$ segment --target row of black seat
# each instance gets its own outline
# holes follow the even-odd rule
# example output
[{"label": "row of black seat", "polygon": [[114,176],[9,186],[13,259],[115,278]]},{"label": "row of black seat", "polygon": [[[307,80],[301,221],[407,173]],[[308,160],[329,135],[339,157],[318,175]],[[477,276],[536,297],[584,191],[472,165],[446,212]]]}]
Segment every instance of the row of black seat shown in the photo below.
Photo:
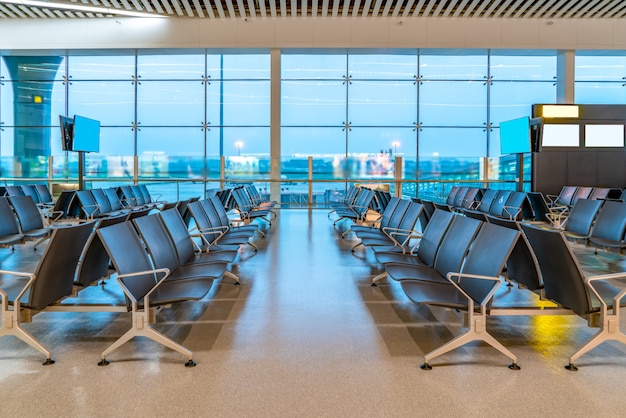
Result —
[{"label": "row of black seat", "polygon": [[[155,310],[179,302],[202,299],[210,290],[215,280],[229,276],[237,285],[240,279],[228,269],[239,257],[241,246],[250,242],[259,225],[232,226],[225,210],[217,197],[188,203],[189,214],[193,214],[199,239],[191,233],[178,208],[162,210],[129,221],[126,215],[108,216],[85,222],[68,223],[63,226],[50,228],[51,238],[34,273],[4,271],[0,272],[0,294],[3,300],[1,335],[14,335],[45,355],[45,364],[52,364],[51,352],[21,326],[22,318],[29,318],[42,311],[92,312],[96,311],[119,312],[131,312],[132,324],[130,329],[102,353],[99,365],[108,365],[107,355],[135,336],[144,336],[188,356],[187,366],[195,366],[191,351],[152,328]],[[114,266],[116,277],[125,299],[117,304],[101,304],[99,298],[92,300],[79,291],[111,275],[110,262]],[[210,228],[199,227],[204,217],[210,220]]]},{"label": "row of black seat", "polygon": [[[619,307],[626,304],[622,301],[626,288],[622,283],[617,285],[609,279],[626,277],[624,273],[588,278],[581,269],[563,231],[488,214],[480,220],[447,210],[434,209],[422,233],[412,232],[412,238],[419,236],[416,245],[407,246],[399,240],[379,238],[386,235],[384,224],[396,215],[395,211],[385,212],[379,228],[362,226],[350,227],[360,239],[353,249],[362,244],[374,252],[377,262],[384,266],[384,272],[372,279],[373,286],[386,276],[399,281],[407,297],[416,303],[434,306],[441,306],[465,311],[469,317],[469,331],[425,355],[423,368],[429,369],[433,359],[471,341],[480,340],[493,346],[512,360],[511,368],[518,368],[517,357],[486,331],[486,318],[490,315],[540,315],[544,314],[567,315],[578,315],[586,318],[600,316],[601,332],[571,356],[567,368],[576,370],[574,363],[578,358],[601,342],[611,339],[626,342],[626,337],[619,330]],[[503,282],[502,275],[510,282],[517,283],[519,292],[532,292],[556,304],[550,308],[541,303],[536,306],[498,306],[499,300],[494,296],[498,287]],[[399,198],[393,205],[398,207],[403,204]],[[610,208],[617,202],[606,202]]]}]

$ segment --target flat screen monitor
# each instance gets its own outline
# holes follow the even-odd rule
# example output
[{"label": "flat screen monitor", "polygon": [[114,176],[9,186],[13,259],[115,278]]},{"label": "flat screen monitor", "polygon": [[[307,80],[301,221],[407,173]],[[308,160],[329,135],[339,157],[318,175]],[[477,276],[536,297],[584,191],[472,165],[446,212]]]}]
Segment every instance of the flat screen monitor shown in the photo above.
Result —
[{"label": "flat screen monitor", "polygon": [[542,147],[579,147],[580,141],[580,128],[578,124],[544,124],[542,130],[541,143]]},{"label": "flat screen monitor", "polygon": [[100,132],[100,122],[96,120],[77,115],[75,115],[74,120],[73,147],[73,151],[92,152],[99,152]]},{"label": "flat screen monitor", "polygon": [[71,151],[72,149],[73,128],[74,124],[74,120],[71,118],[61,115],[59,116],[60,122],[61,141],[62,151]]},{"label": "flat screen monitor", "polygon": [[531,152],[531,138],[530,117],[524,117],[507,121],[500,122],[500,144],[501,154],[527,153]]},{"label": "flat screen monitor", "polygon": [[585,147],[615,147],[624,148],[624,125],[620,124],[589,124],[585,126]]}]

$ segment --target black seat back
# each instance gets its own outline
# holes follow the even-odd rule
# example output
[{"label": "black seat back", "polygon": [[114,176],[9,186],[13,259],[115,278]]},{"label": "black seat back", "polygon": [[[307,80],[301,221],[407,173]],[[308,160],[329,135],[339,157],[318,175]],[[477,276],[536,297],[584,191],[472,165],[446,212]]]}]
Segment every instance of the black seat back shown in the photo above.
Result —
[{"label": "black seat back", "polygon": [[[541,274],[535,255],[526,237],[522,234],[515,245],[506,263],[507,271],[507,277],[512,280],[528,289],[533,291],[541,288],[543,285]],[[488,215],[487,218],[489,223],[495,224],[501,226],[521,232],[521,228],[518,221],[495,217]]]},{"label": "black seat back", "polygon": [[178,210],[172,208],[160,212],[161,218],[168,231],[177,253],[180,264],[185,264],[194,258],[195,254],[193,241],[183,220]]},{"label": "black seat back", "polygon": [[98,206],[100,214],[107,214],[113,212],[111,205],[103,189],[92,189],[91,191],[93,198]]},{"label": "black seat back", "polygon": [[609,200],[604,202],[603,206],[599,212],[596,220],[591,232],[591,239],[599,238],[616,242],[623,241],[626,230],[626,202],[614,201]]},{"label": "black seat back", "polygon": [[9,198],[17,216],[22,232],[25,233],[44,228],[43,221],[39,211],[31,196],[14,196]]},{"label": "black seat back", "polygon": [[9,197],[21,196],[24,196],[24,193],[21,187],[16,185],[7,185],[6,187],[5,185],[6,193]]},{"label": "black seat back", "polygon": [[156,268],[167,268],[172,272],[179,268],[180,264],[176,251],[165,226],[162,221],[158,213],[141,217],[133,220],[139,234],[146,246]]},{"label": "black seat back", "polygon": [[[76,273],[75,283],[76,285],[85,287],[102,278],[108,276],[109,270],[110,258],[103,245],[101,240],[97,234],[93,234],[87,245],[83,254]],[[117,216],[100,218],[96,225],[96,229],[103,228],[123,222],[126,220],[127,215],[122,214]]]},{"label": "black seat back", "polygon": [[526,193],[522,192],[512,192],[509,197],[503,209],[501,216],[506,218],[511,219],[521,220],[523,216],[523,209],[526,203]]},{"label": "black seat back", "polygon": [[459,187],[455,196],[452,206],[456,208],[458,208],[462,207],[465,196],[469,190],[469,187],[463,186],[464,187]]},{"label": "black seat back", "polygon": [[31,196],[36,204],[42,203],[36,189],[34,185],[21,185],[22,192],[24,196]]},{"label": "black seat back", "polygon": [[485,190],[479,203],[475,210],[485,213],[489,213],[490,209],[498,194],[498,190],[490,189]]},{"label": "black seat back", "polygon": [[468,217],[455,215],[442,241],[435,260],[434,267],[444,278],[448,272],[459,272],[466,254],[474,238],[482,226],[483,222]]},{"label": "black seat back", "polygon": [[34,186],[36,191],[39,198],[40,203],[47,204],[54,204],[55,201],[48,188],[47,185],[43,184],[37,184],[35,185]]},{"label": "black seat back", "polygon": [[549,211],[547,203],[542,193],[538,192],[528,192],[527,197],[530,203],[533,213],[533,217],[535,221],[542,222],[547,222],[549,221],[546,215]]},{"label": "black seat back", "polygon": [[428,266],[433,266],[435,261],[437,252],[446,233],[455,215],[451,212],[438,210],[435,210],[425,229],[424,229],[417,253],[422,262]]},{"label": "black seat back", "polygon": [[554,202],[558,205],[567,206],[571,206],[572,200],[577,190],[577,186],[563,186],[558,196]]},{"label": "black seat back", "polygon": [[80,203],[81,209],[81,218],[91,218],[99,216],[101,214],[99,206],[94,197],[91,190],[80,190],[76,192],[76,197]]},{"label": "black seat back", "polygon": [[[97,232],[105,248],[111,259],[116,271],[123,275],[148,271],[153,269],[150,259],[134,227],[131,222],[126,221],[121,223],[98,229]],[[154,273],[145,273],[147,274],[137,275],[123,282],[133,296],[138,299],[143,298],[152,288],[156,282],[157,278]]]},{"label": "black seat back", "polygon": [[36,279],[31,286],[27,304],[30,309],[39,310],[72,294],[74,277],[79,259],[88,240],[93,231],[94,223],[89,221],[88,223],[78,224],[61,228],[57,228],[53,230],[50,241],[47,246],[35,273]]},{"label": "black seat back", "polygon": [[592,226],[598,212],[603,204],[602,200],[579,199],[572,208],[566,220],[565,226],[565,230],[581,235],[586,236],[590,234]]},{"label": "black seat back", "polygon": [[18,221],[10,205],[9,198],[5,197],[0,197],[0,237],[3,237],[18,234],[20,233],[20,229]]},{"label": "black seat back", "polygon": [[[484,223],[472,243],[462,268],[463,273],[495,277],[500,276],[505,264],[511,253],[519,237],[521,232],[493,224]],[[487,280],[462,280],[457,284],[477,303],[481,303],[494,287],[494,282]]]},{"label": "black seat back", "polygon": [[489,214],[496,216],[502,217],[503,216],[504,209],[511,194],[511,191],[505,190],[499,190],[492,204],[490,209]]},{"label": "black seat back", "polygon": [[105,188],[104,191],[112,211],[118,211],[124,208],[124,206],[122,202],[119,197],[115,188]]},{"label": "black seat back", "polygon": [[456,196],[459,191],[459,186],[452,186],[452,187],[449,192],[445,203],[450,206],[453,206]]},{"label": "black seat back", "polygon": [[541,270],[544,284],[545,296],[549,299],[563,306],[572,310],[579,315],[589,314],[593,309],[592,303],[586,288],[584,277],[579,265],[561,231],[538,228],[527,224],[522,224],[521,227],[531,245]]},{"label": "black seat back", "polygon": [[589,199],[591,194],[593,190],[593,187],[586,187],[578,186],[573,196],[571,201],[570,206],[575,206],[575,205],[579,199]]}]

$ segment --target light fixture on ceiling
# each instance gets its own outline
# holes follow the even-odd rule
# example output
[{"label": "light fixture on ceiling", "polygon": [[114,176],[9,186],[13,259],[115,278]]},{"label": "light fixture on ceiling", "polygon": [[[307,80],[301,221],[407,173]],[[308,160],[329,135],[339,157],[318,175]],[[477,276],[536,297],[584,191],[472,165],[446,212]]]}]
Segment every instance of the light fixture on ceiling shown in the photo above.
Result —
[{"label": "light fixture on ceiling", "polygon": [[108,8],[82,5],[80,4],[73,4],[31,0],[0,0],[0,3],[11,4],[35,7],[55,9],[68,10],[77,12],[96,13],[124,16],[137,17],[141,17],[162,18],[167,16],[142,12],[137,12],[112,8]]}]

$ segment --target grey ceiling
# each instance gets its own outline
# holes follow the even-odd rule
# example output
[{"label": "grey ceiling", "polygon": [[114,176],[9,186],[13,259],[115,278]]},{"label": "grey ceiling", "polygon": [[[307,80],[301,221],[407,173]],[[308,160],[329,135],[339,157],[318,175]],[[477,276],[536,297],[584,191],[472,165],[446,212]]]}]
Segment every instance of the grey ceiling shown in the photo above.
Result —
[{"label": "grey ceiling", "polygon": [[16,4],[16,0],[0,0],[0,17],[9,19],[56,18],[95,18],[113,16],[105,8],[144,12],[175,17],[221,19],[236,19],[252,17],[278,17],[282,18],[299,16],[320,17],[330,16],[335,17],[450,17],[469,18],[574,19],[580,18],[621,19],[626,18],[626,0],[108,0],[56,1],[68,5],[80,5],[104,8],[102,13],[58,9],[53,4],[47,6]]}]

